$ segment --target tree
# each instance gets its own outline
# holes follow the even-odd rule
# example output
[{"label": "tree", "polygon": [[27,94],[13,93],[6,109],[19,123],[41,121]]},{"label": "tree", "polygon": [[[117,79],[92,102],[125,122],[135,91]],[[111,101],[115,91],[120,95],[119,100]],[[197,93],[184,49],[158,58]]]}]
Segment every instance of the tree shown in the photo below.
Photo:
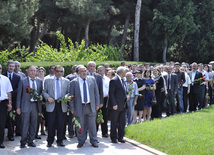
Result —
[{"label": "tree", "polygon": [[137,0],[136,8],[135,17],[135,24],[134,39],[134,61],[139,61],[139,38],[140,22],[140,18],[141,6],[142,0]]}]

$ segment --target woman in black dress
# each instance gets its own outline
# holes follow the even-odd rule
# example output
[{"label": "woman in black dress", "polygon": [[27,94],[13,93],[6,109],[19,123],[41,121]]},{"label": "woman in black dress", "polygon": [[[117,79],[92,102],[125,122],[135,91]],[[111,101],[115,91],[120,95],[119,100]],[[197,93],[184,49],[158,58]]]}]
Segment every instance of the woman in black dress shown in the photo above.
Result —
[{"label": "woman in black dress", "polygon": [[136,79],[135,77],[134,82],[136,82],[138,86],[139,95],[137,100],[137,104],[135,106],[134,116],[134,120],[133,123],[136,123],[137,121],[137,115],[139,111],[139,118],[138,122],[140,123],[141,121],[141,117],[142,119],[143,114],[145,99],[144,94],[145,96],[145,91],[144,91],[146,86],[146,82],[145,79],[142,78],[142,71],[140,70],[136,72]]},{"label": "woman in black dress", "polygon": [[155,105],[152,106],[152,113],[151,115],[152,119],[155,118],[160,118],[162,117],[161,106],[161,90],[164,88],[165,84],[164,79],[161,75],[161,73],[159,69],[160,68],[154,68],[153,71],[153,78],[155,82],[156,86],[155,94],[156,98],[156,102],[157,101]]}]

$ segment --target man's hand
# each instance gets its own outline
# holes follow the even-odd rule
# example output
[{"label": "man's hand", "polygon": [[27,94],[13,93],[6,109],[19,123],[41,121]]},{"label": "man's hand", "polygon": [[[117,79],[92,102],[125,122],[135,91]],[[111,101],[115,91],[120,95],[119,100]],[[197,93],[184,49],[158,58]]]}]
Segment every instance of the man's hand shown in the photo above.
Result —
[{"label": "man's hand", "polygon": [[103,104],[100,104],[100,108],[104,107],[103,106]]},{"label": "man's hand", "polygon": [[116,105],[112,107],[114,108],[112,109],[117,110],[118,108],[118,106]]},{"label": "man's hand", "polygon": [[190,90],[188,90],[187,93],[188,95],[190,92]]},{"label": "man's hand", "polygon": [[130,100],[130,95],[127,95],[127,101]]},{"label": "man's hand", "polygon": [[42,95],[40,95],[40,101],[44,100],[43,99]]},{"label": "man's hand", "polygon": [[53,103],[54,101],[54,99],[50,97],[49,96],[48,101],[49,103]]},{"label": "man's hand", "polygon": [[12,109],[12,104],[10,102],[8,105],[8,111],[11,111]]},{"label": "man's hand", "polygon": [[19,116],[21,113],[21,109],[19,108],[18,107],[16,111]]},{"label": "man's hand", "polygon": [[176,95],[177,93],[175,90],[174,94]]},{"label": "man's hand", "polygon": [[99,110],[100,107],[98,106],[97,105],[96,110]]}]

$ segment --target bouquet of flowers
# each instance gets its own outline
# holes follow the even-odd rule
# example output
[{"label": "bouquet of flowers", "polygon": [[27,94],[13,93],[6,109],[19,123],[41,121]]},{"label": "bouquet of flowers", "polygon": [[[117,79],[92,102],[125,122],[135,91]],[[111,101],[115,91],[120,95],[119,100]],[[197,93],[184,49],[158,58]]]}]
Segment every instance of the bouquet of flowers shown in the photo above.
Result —
[{"label": "bouquet of flowers", "polygon": [[139,93],[138,98],[143,98],[145,96],[141,94],[140,95]]},{"label": "bouquet of flowers", "polygon": [[181,81],[178,85],[178,88],[181,88],[183,84],[182,83]]},{"label": "bouquet of flowers", "polygon": [[74,98],[74,96],[70,96],[66,97],[65,96],[60,98],[56,101],[60,102],[60,101],[64,103],[66,103],[73,100]]},{"label": "bouquet of flowers", "polygon": [[44,121],[44,115],[42,113],[38,113],[39,119],[40,117],[41,122]]},{"label": "bouquet of flowers", "polygon": [[153,87],[153,84],[147,84],[146,89],[146,90],[151,91],[152,90],[151,87]]},{"label": "bouquet of flowers", "polygon": [[132,81],[128,84],[127,89],[127,91],[130,96],[132,95],[132,90],[134,90],[133,85],[133,81]]},{"label": "bouquet of flowers", "polygon": [[40,96],[36,90],[32,88],[30,88],[29,84],[26,89],[26,93],[30,94],[30,97],[36,100],[41,101],[42,100]]},{"label": "bouquet of flowers", "polygon": [[11,110],[9,114],[10,118],[12,118],[13,122],[14,120],[15,122],[16,112],[15,110]]},{"label": "bouquet of flowers", "polygon": [[194,84],[200,84],[204,82],[205,82],[205,77],[201,78],[199,78],[194,80],[194,82],[193,80]]},{"label": "bouquet of flowers", "polygon": [[73,117],[72,122],[74,123],[75,127],[75,128],[79,130],[78,133],[81,134],[82,132],[80,121],[77,117]]},{"label": "bouquet of flowers", "polygon": [[104,123],[102,112],[101,108],[98,112],[97,118],[96,122],[97,120],[97,124],[101,124]]}]

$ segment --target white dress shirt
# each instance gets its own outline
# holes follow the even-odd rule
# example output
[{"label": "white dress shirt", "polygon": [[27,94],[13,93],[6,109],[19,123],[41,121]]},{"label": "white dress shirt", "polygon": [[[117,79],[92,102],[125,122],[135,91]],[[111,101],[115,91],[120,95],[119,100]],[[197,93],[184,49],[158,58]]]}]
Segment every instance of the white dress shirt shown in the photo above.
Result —
[{"label": "white dress shirt", "polygon": [[189,87],[187,86],[192,83],[191,82],[189,75],[185,72],[184,71],[185,75],[185,84],[184,82],[183,87]]},{"label": "white dress shirt", "polygon": [[[85,103],[84,100],[84,96],[83,85],[84,81],[81,77],[77,77],[79,78],[79,84],[81,95],[82,103]],[[89,92],[88,81],[86,77],[85,81],[86,85],[87,97],[87,102],[86,103],[90,103],[90,99]]]},{"label": "white dress shirt", "polygon": [[0,101],[7,99],[8,99],[8,97],[7,93],[12,92],[13,91],[11,83],[9,79],[10,78],[5,77],[7,76],[0,75]]},{"label": "white dress shirt", "polygon": [[108,78],[108,77],[104,75],[102,78],[103,84],[103,96],[106,97],[108,96],[109,88],[110,78]]},{"label": "white dress shirt", "polygon": [[[54,76],[55,86],[55,100],[59,99],[57,97],[57,86],[56,85],[58,84],[56,84],[58,81],[57,82],[57,78],[58,77]],[[59,80],[59,84],[60,90],[63,90],[61,89],[62,85],[61,87],[62,83],[62,78],[60,76]],[[60,91],[60,92],[61,92],[61,91]]]},{"label": "white dress shirt", "polygon": [[14,72],[10,73],[7,71],[7,75],[8,79],[10,74],[11,74],[11,80],[13,77],[13,73]]},{"label": "white dress shirt", "polygon": [[192,71],[191,79],[192,85],[194,85],[195,75],[196,75],[196,71],[194,72]]}]

